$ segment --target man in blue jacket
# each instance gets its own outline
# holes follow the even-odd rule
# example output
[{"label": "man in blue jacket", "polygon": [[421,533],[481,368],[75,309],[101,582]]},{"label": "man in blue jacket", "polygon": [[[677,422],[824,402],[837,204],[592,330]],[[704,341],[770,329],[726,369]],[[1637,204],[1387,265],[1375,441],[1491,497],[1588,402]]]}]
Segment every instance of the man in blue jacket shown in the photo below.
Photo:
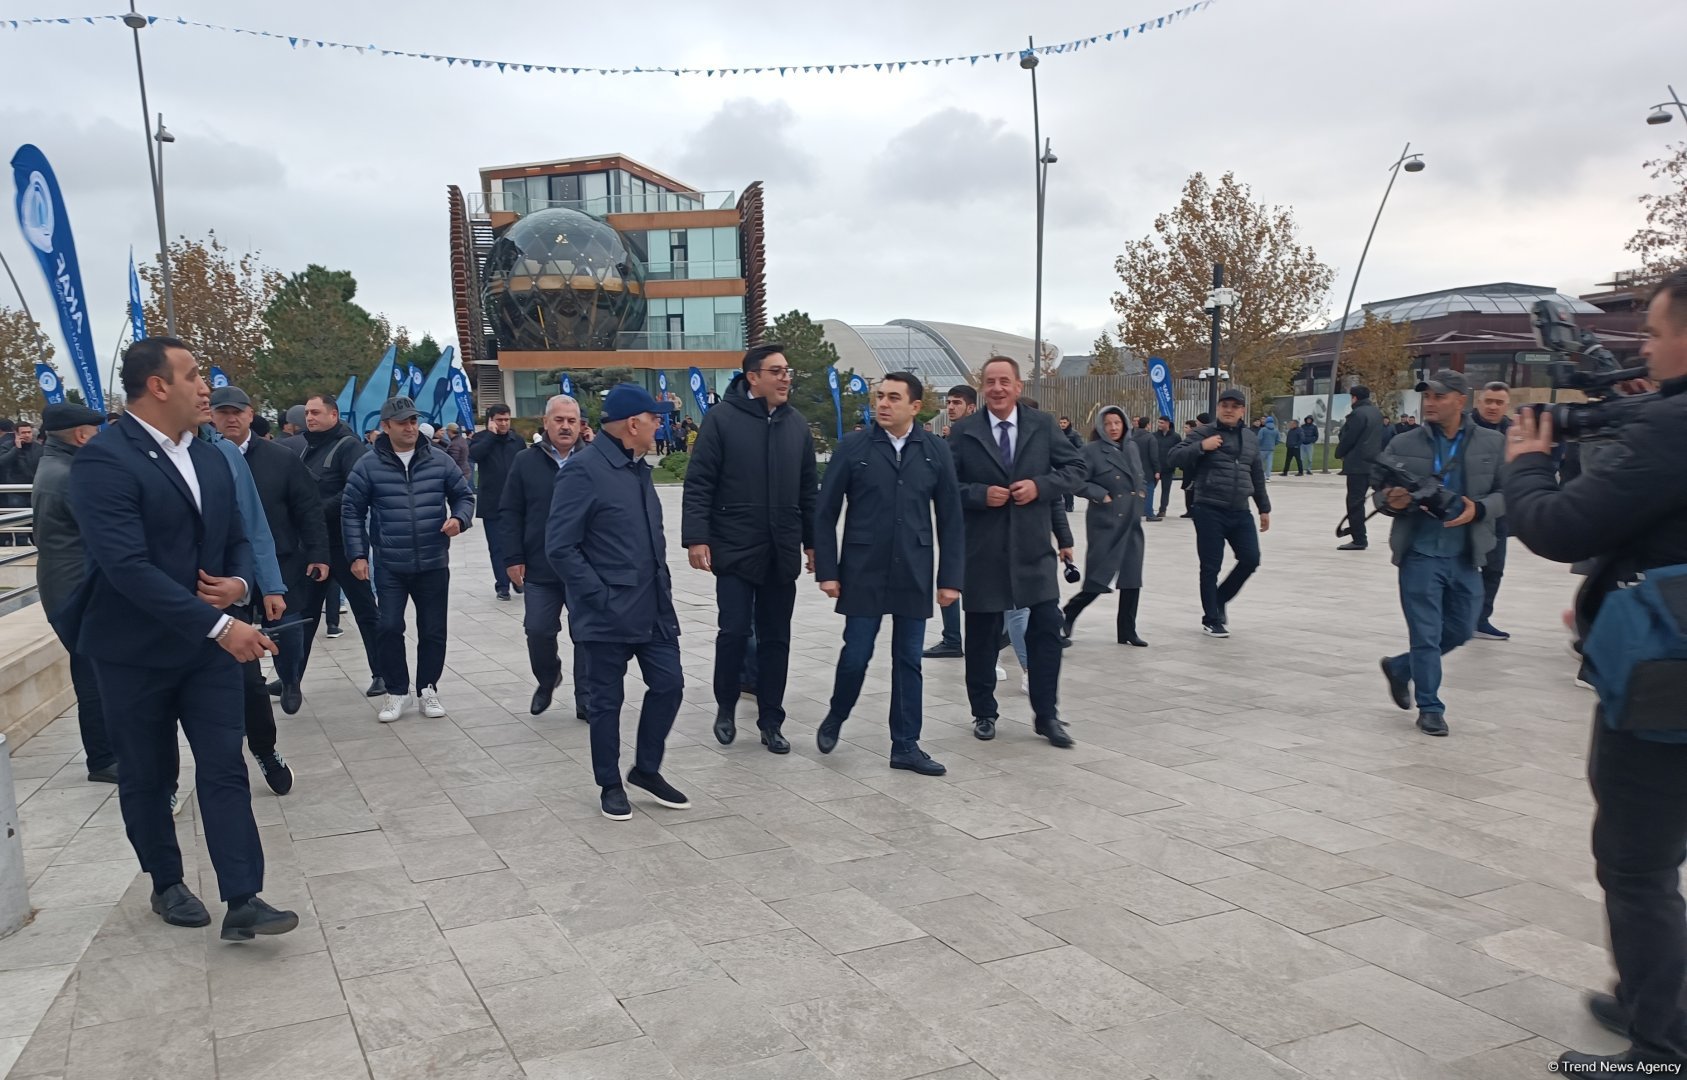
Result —
[{"label": "man in blue jacket", "polygon": [[691,802],[660,775],[666,740],[681,704],[684,686],[661,508],[644,455],[651,453],[661,416],[673,409],[634,384],[620,384],[604,395],[599,436],[574,454],[558,474],[544,546],[550,562],[561,578],[567,599],[570,632],[582,665],[589,718],[592,764],[603,816],[612,820],[630,820],[632,812],[619,769],[621,710],[627,664],[636,657],[647,688],[638,722],[634,766],[624,779],[670,809],[689,809]]},{"label": "man in blue jacket", "polygon": [[[375,580],[379,611],[379,657],[388,698],[377,716],[383,724],[399,720],[409,700],[410,675],[405,654],[405,605],[414,602],[418,627],[416,683],[422,714],[433,719],[447,715],[437,693],[437,680],[444,669],[449,601],[449,540],[472,526],[475,496],[457,466],[446,453],[419,438],[419,412],[410,397],[389,398],[381,408],[381,430],[373,451],[358,460],[346,482],[341,515],[345,549],[354,578],[368,580],[370,548],[377,549]],[[372,528],[365,528],[365,514],[373,516]]]},{"label": "man in blue jacket", "polygon": [[[934,574],[939,604],[947,608],[959,600],[964,564],[963,522],[959,489],[948,445],[914,423],[924,394],[921,382],[908,372],[886,374],[875,390],[876,427],[845,437],[834,455],[821,488],[816,527],[816,575],[820,590],[834,600],[847,621],[829,710],[817,733],[819,752],[828,754],[836,747],[842,724],[857,701],[883,618],[892,618],[892,680],[889,723],[892,743],[889,767],[940,776],[947,771],[920,748],[923,690],[920,649],[931,610],[934,538],[941,555]],[[840,560],[836,527],[847,498],[849,506]]]}]

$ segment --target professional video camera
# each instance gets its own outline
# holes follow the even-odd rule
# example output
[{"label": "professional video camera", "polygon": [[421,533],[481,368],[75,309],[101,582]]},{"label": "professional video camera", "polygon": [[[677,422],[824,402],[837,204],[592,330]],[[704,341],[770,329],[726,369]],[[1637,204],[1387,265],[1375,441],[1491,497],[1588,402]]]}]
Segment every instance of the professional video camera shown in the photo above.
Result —
[{"label": "professional video camera", "polygon": [[[1435,477],[1424,478],[1410,471],[1397,459],[1380,458],[1374,467],[1385,477],[1379,488],[1402,488],[1410,493],[1412,507],[1423,511],[1444,522],[1457,519],[1464,511],[1464,498],[1448,489]],[[1350,519],[1344,515],[1335,532],[1339,539],[1352,535]],[[1364,516],[1367,521],[1381,511],[1379,507]]]},{"label": "professional video camera", "polygon": [[1615,388],[1622,383],[1647,377],[1646,366],[1618,369],[1615,358],[1589,331],[1578,328],[1568,306],[1555,300],[1540,300],[1533,305],[1531,313],[1535,337],[1542,348],[1552,353],[1555,359],[1548,364],[1552,388],[1582,391],[1590,400],[1579,403],[1556,403],[1532,406],[1538,419],[1542,413],[1551,417],[1554,435],[1566,441],[1588,441],[1609,437],[1655,394],[1619,395]]}]

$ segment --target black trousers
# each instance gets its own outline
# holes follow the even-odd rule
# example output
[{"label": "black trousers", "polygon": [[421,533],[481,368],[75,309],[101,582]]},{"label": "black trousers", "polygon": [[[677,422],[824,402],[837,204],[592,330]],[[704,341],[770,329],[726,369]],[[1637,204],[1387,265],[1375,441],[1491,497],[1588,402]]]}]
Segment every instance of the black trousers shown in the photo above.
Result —
[{"label": "black trousers", "polygon": [[684,680],[677,640],[669,638],[636,643],[577,642],[576,649],[583,662],[581,670],[587,689],[591,755],[595,782],[602,788],[620,785],[620,715],[625,693],[625,675],[629,661],[636,657],[647,688],[641,709],[636,738],[634,768],[643,773],[659,773],[665,750],[665,742],[683,699]]},{"label": "black trousers", "polygon": [[1508,535],[1503,518],[1500,522],[1495,547],[1488,555],[1481,572],[1484,596],[1479,619],[1479,626],[1489,624],[1493,614],[1498,592],[1502,584],[1507,557]]},{"label": "black trousers", "polygon": [[758,726],[764,731],[779,731],[785,719],[783,700],[788,676],[791,624],[796,594],[796,582],[756,583],[729,574],[716,577],[718,629],[712,687],[719,710],[734,710],[741,691],[740,677],[752,628],[756,639]]},{"label": "black trousers", "polygon": [[[330,522],[330,581],[337,584],[351,605],[372,678],[380,673],[378,646],[379,636],[378,606],[370,583],[353,577],[343,546],[332,539],[339,529],[339,521]],[[284,683],[301,681],[321,619],[328,582],[316,582],[302,576],[297,586],[298,606],[294,606],[294,582],[289,582],[288,605],[290,614],[294,612],[309,620],[302,630],[302,639],[293,651],[297,664],[287,659],[286,646],[276,660],[277,673]]]},{"label": "black trousers", "polygon": [[405,648],[405,613],[407,602],[413,602],[416,611],[417,641],[416,689],[435,687],[444,667],[446,653],[450,571],[443,569],[408,572],[392,570],[378,560],[375,573],[376,583],[379,592],[380,672],[388,693],[402,695],[410,691],[410,677]]},{"label": "black trousers", "polygon": [[99,685],[93,661],[71,650],[69,658],[72,683],[77,699],[79,728],[88,771],[92,773],[110,767],[117,759],[108,735]]},{"label": "black trousers", "polygon": [[[1193,509],[1199,564],[1199,583],[1203,612],[1203,625],[1217,625],[1226,622],[1225,608],[1260,564],[1260,549],[1257,527],[1251,512],[1246,509],[1228,509],[1202,504]],[[1227,544],[1236,557],[1235,566],[1220,584],[1219,577]]]},{"label": "black trousers", "polygon": [[1370,479],[1368,474],[1350,474],[1345,477],[1346,485],[1346,512],[1351,532],[1350,541],[1360,545],[1368,545],[1368,532],[1365,518],[1369,505]]},{"label": "black trousers", "polygon": [[[561,632],[561,614],[565,606],[565,591],[560,583],[536,582],[528,578],[524,590],[524,626],[531,668],[536,680],[542,685],[555,685],[563,672],[558,638]],[[572,664],[577,712],[589,714],[583,676],[584,662],[580,647],[572,646]]]},{"label": "black trousers", "polygon": [[1289,472],[1289,465],[1294,465],[1299,476],[1307,471],[1302,459],[1302,447],[1296,446],[1287,448],[1283,472],[1282,475],[1287,476]]},{"label": "black trousers", "polygon": [[[242,665],[244,729],[248,746],[254,755],[274,753],[277,733],[272,701],[268,693],[267,684],[260,660],[254,660]],[[287,595],[291,597],[294,592],[290,583]]]},{"label": "black trousers", "polygon": [[1597,809],[1591,841],[1598,879],[1605,893],[1612,953],[1619,977],[1617,996],[1630,1014],[1630,1040],[1644,1053],[1687,1060],[1687,1017],[1681,1001],[1687,986],[1687,909],[1679,888],[1679,870],[1687,854],[1687,756],[1687,744],[1660,743],[1609,729],[1596,713],[1588,774]]},{"label": "black trousers", "polygon": [[[1058,602],[1051,600],[1030,606],[1025,641],[1029,663],[1029,696],[1035,718],[1058,718],[1058,684],[1063,651],[1060,639],[1064,621]],[[999,712],[995,694],[995,673],[1005,613],[966,611],[965,616],[965,680],[972,714],[976,717],[997,717]]]},{"label": "black trousers", "polygon": [[151,876],[157,892],[183,880],[182,860],[169,801],[177,786],[180,761],[176,734],[178,721],[194,753],[196,790],[207,845],[223,901],[262,891],[264,867],[262,846],[253,815],[247,769],[241,748],[243,738],[241,665],[207,639],[186,667],[148,668],[95,661],[102,699],[108,703],[107,727],[119,760],[119,799],[126,832],[143,870]]}]

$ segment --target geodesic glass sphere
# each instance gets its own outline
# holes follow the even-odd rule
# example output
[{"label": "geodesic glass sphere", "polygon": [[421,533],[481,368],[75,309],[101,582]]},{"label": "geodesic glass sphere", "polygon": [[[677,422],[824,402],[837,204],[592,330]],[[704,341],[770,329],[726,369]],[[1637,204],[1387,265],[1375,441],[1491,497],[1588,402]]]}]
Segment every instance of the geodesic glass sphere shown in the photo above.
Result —
[{"label": "geodesic glass sphere", "polygon": [[642,330],[645,321],[644,266],[617,231],[604,221],[573,209],[553,208],[535,211],[517,220],[492,244],[482,275],[483,310],[491,321],[500,349],[532,351],[613,350],[619,333]]}]

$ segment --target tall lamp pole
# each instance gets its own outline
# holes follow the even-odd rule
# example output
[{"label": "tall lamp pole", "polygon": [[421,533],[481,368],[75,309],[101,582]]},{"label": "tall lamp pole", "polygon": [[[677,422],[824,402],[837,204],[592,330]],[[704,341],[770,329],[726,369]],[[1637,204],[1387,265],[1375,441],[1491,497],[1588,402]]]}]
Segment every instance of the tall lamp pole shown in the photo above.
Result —
[{"label": "tall lamp pole", "polygon": [[1208,415],[1216,422],[1220,378],[1224,375],[1219,364],[1220,339],[1222,319],[1226,311],[1235,305],[1237,297],[1235,291],[1223,286],[1223,263],[1214,263],[1213,268],[1213,287],[1208,296],[1206,311],[1211,315],[1210,367],[1201,374],[1209,380],[1209,404]]},{"label": "tall lamp pole", "polygon": [[3,253],[0,251],[0,267],[4,269],[18,298],[24,314],[36,337],[40,363],[49,364],[46,342],[39,325],[34,319],[26,299]]},{"label": "tall lamp pole", "polygon": [[1669,123],[1673,118],[1668,109],[1672,105],[1681,113],[1683,120],[1687,122],[1687,104],[1681,100],[1671,84],[1668,88],[1671,100],[1657,104],[1653,107],[1653,111],[1647,118],[1647,124],[1658,125]]},{"label": "tall lamp pole", "polygon": [[1323,433],[1324,458],[1322,471],[1328,474],[1330,467],[1330,440],[1333,428],[1333,399],[1338,379],[1342,347],[1352,306],[1363,265],[1389,194],[1401,170],[1411,173],[1421,172],[1425,167],[1421,154],[1409,154],[1409,141],[1397,160],[1388,168],[1391,175],[1368,235],[1355,271],[1341,321],[1338,325],[1338,334],[1331,362],[1330,379],[1326,396],[1325,423]]},{"label": "tall lamp pole", "polygon": [[1045,204],[1048,165],[1056,162],[1057,158],[1041,136],[1036,73],[1039,61],[1032,38],[1028,37],[1028,46],[1020,55],[1020,67],[1030,72],[1033,110],[1036,200],[1035,314],[1034,319],[1034,351],[1032,361],[1032,398],[1040,400],[1040,389],[1044,352],[1042,334],[1042,294]]},{"label": "tall lamp pole", "polygon": [[[149,26],[147,17],[136,12],[134,0],[130,0],[132,10],[122,19],[134,34],[134,46],[150,173],[159,243],[159,257],[163,287],[166,325],[168,334],[175,337],[176,331],[172,278],[165,221],[161,168],[162,143],[175,140],[162,127],[161,115],[157,134],[153,129],[147,94],[139,35],[140,30]],[[156,140],[160,145],[155,153],[154,144]]]}]

